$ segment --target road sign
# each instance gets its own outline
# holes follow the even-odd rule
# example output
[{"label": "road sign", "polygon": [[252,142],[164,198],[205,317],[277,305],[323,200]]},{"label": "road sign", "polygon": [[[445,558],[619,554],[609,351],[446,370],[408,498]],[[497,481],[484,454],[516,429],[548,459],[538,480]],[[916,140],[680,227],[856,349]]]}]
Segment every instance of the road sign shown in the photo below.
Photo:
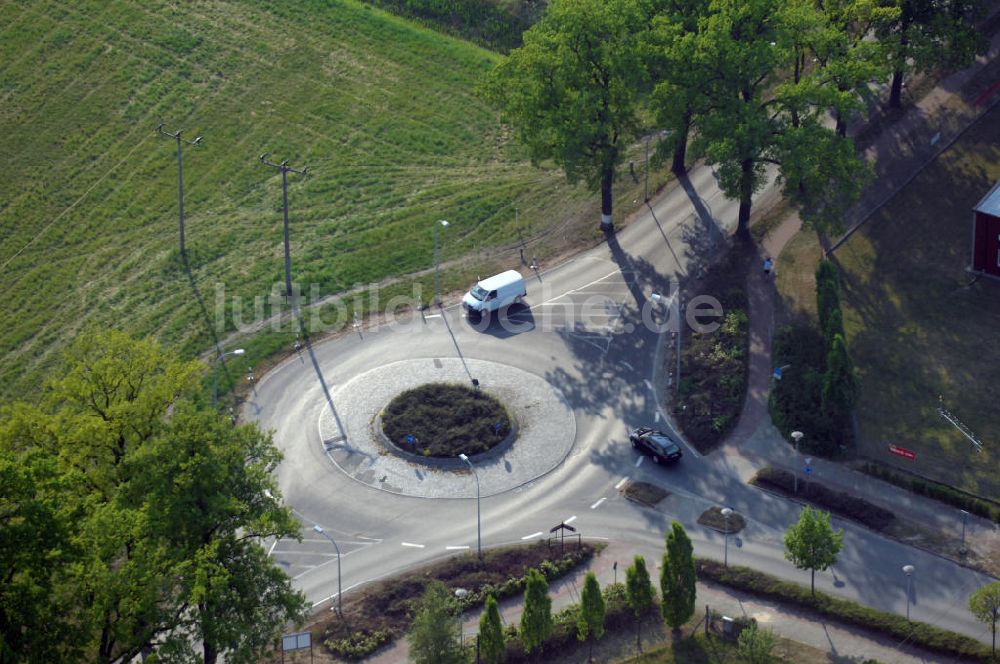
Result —
[{"label": "road sign", "polygon": [[890,444],[888,447],[890,452],[894,455],[909,459],[910,460],[914,460],[916,455],[915,452],[895,445]]},{"label": "road sign", "polygon": [[550,529],[550,533],[553,533],[563,529],[572,532],[576,532],[575,528],[565,523],[560,523],[560,524]]},{"label": "road sign", "polygon": [[807,475],[812,473],[811,461],[813,460],[810,458],[806,458],[805,461],[805,466],[804,471]]}]

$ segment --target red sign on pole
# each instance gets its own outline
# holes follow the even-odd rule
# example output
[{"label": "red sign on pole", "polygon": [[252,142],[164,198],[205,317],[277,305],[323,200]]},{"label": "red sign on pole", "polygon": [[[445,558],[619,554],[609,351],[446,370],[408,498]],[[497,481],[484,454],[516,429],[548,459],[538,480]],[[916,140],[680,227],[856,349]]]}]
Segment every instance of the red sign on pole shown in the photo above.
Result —
[{"label": "red sign on pole", "polygon": [[913,451],[893,445],[889,445],[889,451],[894,455],[906,458],[910,460],[914,460],[916,455]]}]

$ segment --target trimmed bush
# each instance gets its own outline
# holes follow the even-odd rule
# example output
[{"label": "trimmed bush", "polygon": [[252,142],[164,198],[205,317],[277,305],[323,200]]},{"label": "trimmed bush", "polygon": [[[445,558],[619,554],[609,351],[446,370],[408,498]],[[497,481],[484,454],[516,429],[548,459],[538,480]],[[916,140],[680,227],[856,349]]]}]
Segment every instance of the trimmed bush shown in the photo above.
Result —
[{"label": "trimmed bush", "polygon": [[[863,499],[851,495],[845,492],[834,491],[819,482],[800,480],[798,497],[808,501],[836,515],[854,520],[880,533],[895,521],[895,516],[892,512]],[[793,495],[795,479],[791,472],[769,466],[761,469],[750,482],[767,488],[771,488],[789,495]]]},{"label": "trimmed bush", "polygon": [[[472,455],[485,452],[504,440],[511,431],[511,420],[501,403],[487,393],[460,384],[432,383],[406,391],[394,398],[386,408],[382,416],[382,429],[386,436],[402,450],[426,456],[453,458],[462,453]],[[413,437],[414,443],[409,443],[409,436]]]},{"label": "trimmed bush", "polygon": [[696,565],[699,579],[711,581],[786,603],[813,610],[824,617],[836,619],[878,632],[897,640],[907,640],[914,645],[948,655],[966,658],[970,661],[984,662],[989,661],[990,655],[989,647],[972,638],[917,621],[908,621],[902,616],[864,606],[848,600],[834,597],[820,591],[812,595],[808,587],[779,579],[759,571],[744,567],[731,565],[727,568],[717,561],[698,559]]}]

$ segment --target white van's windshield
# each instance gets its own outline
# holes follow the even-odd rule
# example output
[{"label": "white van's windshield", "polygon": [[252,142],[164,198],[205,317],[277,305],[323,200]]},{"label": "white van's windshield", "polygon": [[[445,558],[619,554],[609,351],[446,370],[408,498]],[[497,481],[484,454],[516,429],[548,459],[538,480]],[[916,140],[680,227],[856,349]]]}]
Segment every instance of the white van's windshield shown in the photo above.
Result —
[{"label": "white van's windshield", "polygon": [[470,293],[476,300],[483,301],[487,295],[488,291],[484,289],[478,284],[471,289]]}]

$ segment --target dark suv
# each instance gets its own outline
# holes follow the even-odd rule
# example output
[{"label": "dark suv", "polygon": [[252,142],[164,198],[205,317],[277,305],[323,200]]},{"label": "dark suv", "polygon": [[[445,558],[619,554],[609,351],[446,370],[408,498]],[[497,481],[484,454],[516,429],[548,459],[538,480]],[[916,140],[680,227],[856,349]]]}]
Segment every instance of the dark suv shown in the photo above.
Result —
[{"label": "dark suv", "polygon": [[651,456],[654,463],[677,462],[682,456],[682,450],[676,442],[663,432],[647,427],[640,427],[630,432],[629,437],[632,446],[641,453]]}]

